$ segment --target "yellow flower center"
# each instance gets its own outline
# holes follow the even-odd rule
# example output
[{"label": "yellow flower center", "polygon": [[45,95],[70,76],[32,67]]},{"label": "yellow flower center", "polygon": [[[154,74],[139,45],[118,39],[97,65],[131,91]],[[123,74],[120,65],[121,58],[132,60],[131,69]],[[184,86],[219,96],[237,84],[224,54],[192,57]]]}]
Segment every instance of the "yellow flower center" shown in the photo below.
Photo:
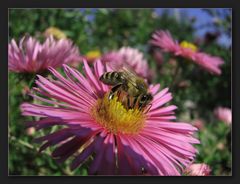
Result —
[{"label": "yellow flower center", "polygon": [[196,52],[198,48],[197,47],[197,46],[191,43],[186,41],[182,41],[180,44],[180,45],[182,48],[186,48],[190,49],[195,52]]},{"label": "yellow flower center", "polygon": [[95,50],[87,52],[86,57],[89,59],[95,59],[100,57],[101,56],[101,52],[98,50]]},{"label": "yellow flower center", "polygon": [[103,98],[98,100],[96,104],[92,109],[92,115],[95,120],[101,125],[109,131],[115,134],[119,133],[130,134],[135,134],[137,133],[143,128],[145,120],[145,115],[142,110],[136,109],[131,109],[127,110],[122,104],[123,103],[119,102],[117,96],[110,100],[109,101],[108,96],[109,92],[108,94],[107,92]]}]

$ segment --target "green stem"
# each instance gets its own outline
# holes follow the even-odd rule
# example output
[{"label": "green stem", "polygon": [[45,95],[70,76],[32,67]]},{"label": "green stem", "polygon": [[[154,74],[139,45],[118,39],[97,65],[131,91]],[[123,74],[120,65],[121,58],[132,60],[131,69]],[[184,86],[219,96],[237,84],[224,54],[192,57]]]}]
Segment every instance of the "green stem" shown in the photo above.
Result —
[{"label": "green stem", "polygon": [[[11,136],[10,135],[10,140],[15,141],[20,144],[28,148],[37,152],[38,151],[35,147],[28,143],[22,140],[15,138],[17,137]],[[68,168],[65,169],[63,168],[58,164],[55,165],[61,170],[63,174],[68,175],[73,175],[73,172]],[[48,150],[44,151],[45,154],[49,156],[51,156],[51,154],[49,150],[47,151]]]},{"label": "green stem", "polygon": [[29,82],[29,88],[31,89],[33,85],[35,80],[35,76],[33,76]]}]

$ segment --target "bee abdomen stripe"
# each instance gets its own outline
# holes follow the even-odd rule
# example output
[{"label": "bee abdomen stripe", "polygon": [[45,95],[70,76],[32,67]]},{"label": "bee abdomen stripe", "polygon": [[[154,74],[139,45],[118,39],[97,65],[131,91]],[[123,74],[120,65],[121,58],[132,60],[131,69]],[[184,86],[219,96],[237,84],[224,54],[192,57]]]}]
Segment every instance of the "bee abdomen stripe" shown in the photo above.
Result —
[{"label": "bee abdomen stripe", "polygon": [[115,72],[110,72],[109,75],[110,79],[114,79],[115,75]]},{"label": "bee abdomen stripe", "polygon": [[115,77],[114,78],[118,79],[118,75],[119,76],[117,72],[113,72],[113,74],[111,74]]},{"label": "bee abdomen stripe", "polygon": [[111,74],[111,72],[107,72],[106,74],[105,72],[105,78],[108,79],[110,78]]}]

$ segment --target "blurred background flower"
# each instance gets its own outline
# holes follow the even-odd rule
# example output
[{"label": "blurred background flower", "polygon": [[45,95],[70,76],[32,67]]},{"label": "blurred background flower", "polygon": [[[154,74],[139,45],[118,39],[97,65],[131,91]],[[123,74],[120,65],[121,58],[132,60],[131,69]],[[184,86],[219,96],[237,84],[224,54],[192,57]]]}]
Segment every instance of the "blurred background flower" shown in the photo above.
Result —
[{"label": "blurred background flower", "polygon": [[26,129],[26,134],[30,136],[33,136],[35,133],[36,129],[34,127],[30,127]]},{"label": "blurred background flower", "polygon": [[152,52],[153,57],[155,60],[157,64],[157,66],[160,66],[158,67],[162,66],[162,65],[164,61],[164,59],[163,54],[161,50],[157,48],[152,48],[151,54]]},{"label": "blurred background flower", "polygon": [[214,114],[217,119],[221,121],[222,121],[228,125],[231,125],[232,121],[232,113],[231,109],[230,109],[226,107],[218,107],[214,110]]},{"label": "blurred background flower", "polygon": [[198,128],[200,131],[203,130],[205,122],[201,119],[197,119],[192,121],[192,125]]},{"label": "blurred background flower", "polygon": [[218,75],[222,74],[221,73],[220,67],[224,62],[220,57],[212,56],[208,54],[201,52],[199,52],[197,46],[189,42],[185,41],[183,41],[180,43],[173,39],[169,31],[167,31],[159,30],[154,33],[152,37],[154,38],[149,42],[155,46],[159,46],[165,52],[169,52],[174,54],[174,55],[183,57],[191,60],[197,64],[211,73]]},{"label": "blurred background flower", "polygon": [[44,33],[44,36],[48,37],[52,35],[54,38],[59,40],[62,39],[66,39],[67,37],[65,33],[61,30],[58,28],[54,27],[50,27],[46,29]]},{"label": "blurred background flower", "polygon": [[151,79],[153,75],[153,71],[150,70],[148,64],[148,62],[144,59],[144,55],[137,49],[129,47],[123,47],[116,51],[112,51],[103,55],[101,59],[110,67],[114,70],[118,70],[122,68],[126,67],[130,69],[140,76],[145,77],[143,78]]},{"label": "blurred background flower", "polygon": [[29,36],[25,37],[21,38],[18,44],[16,43],[15,39],[12,39],[8,47],[8,66],[9,70],[13,72],[25,73],[37,73],[42,72],[50,66],[54,68],[60,67],[63,63],[70,63],[75,61],[79,61],[81,58],[77,46],[74,46],[72,41],[66,39],[56,40],[51,36],[47,38],[42,44],[36,38]]},{"label": "blurred background flower", "polygon": [[89,62],[93,62],[97,59],[101,57],[101,52],[98,50],[92,50],[88,52],[85,54],[86,61],[87,60]]},{"label": "blurred background flower", "polygon": [[206,176],[210,175],[211,170],[209,166],[207,164],[201,163],[194,163],[196,164],[192,164],[186,169],[185,174],[189,176]]}]

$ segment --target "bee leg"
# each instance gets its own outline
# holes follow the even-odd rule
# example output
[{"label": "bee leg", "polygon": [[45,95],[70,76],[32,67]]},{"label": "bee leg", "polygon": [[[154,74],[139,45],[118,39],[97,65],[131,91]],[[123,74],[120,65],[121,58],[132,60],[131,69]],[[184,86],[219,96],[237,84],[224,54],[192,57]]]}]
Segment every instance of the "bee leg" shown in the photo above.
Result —
[{"label": "bee leg", "polygon": [[140,103],[139,101],[139,110],[142,110],[145,106],[147,104],[143,103]]},{"label": "bee leg", "polygon": [[123,96],[122,103],[127,110],[129,110],[128,102],[129,103],[128,95],[124,94],[126,95]]},{"label": "bee leg", "polygon": [[131,98],[129,94],[127,94],[125,102],[126,104],[126,109],[128,110],[132,108]]},{"label": "bee leg", "polygon": [[149,112],[152,106],[152,104],[149,104],[148,108],[144,111],[145,114]]},{"label": "bee leg", "polygon": [[134,97],[130,96],[128,96],[128,107],[131,109],[135,108],[134,107]]},{"label": "bee leg", "polygon": [[127,95],[127,109],[131,109],[130,97],[131,96]]},{"label": "bee leg", "polygon": [[139,97],[134,97],[133,104],[133,108],[138,108],[138,105],[139,101],[138,103],[139,99],[138,101]]},{"label": "bee leg", "polygon": [[117,93],[118,101],[122,102],[123,103],[125,99],[125,97],[126,95],[124,91],[120,90],[118,90]]},{"label": "bee leg", "polygon": [[124,107],[128,110],[128,100],[127,93],[121,90],[122,91],[118,91],[118,95],[119,93],[118,98],[119,102],[121,102]]},{"label": "bee leg", "polygon": [[108,99],[111,100],[113,97],[114,95],[115,94],[110,92]]},{"label": "bee leg", "polygon": [[139,106],[139,110],[142,110],[144,108],[143,104],[140,104]]},{"label": "bee leg", "polygon": [[118,84],[114,86],[111,90],[108,98],[109,98],[110,101],[114,96],[114,94],[121,86],[121,84]]}]

